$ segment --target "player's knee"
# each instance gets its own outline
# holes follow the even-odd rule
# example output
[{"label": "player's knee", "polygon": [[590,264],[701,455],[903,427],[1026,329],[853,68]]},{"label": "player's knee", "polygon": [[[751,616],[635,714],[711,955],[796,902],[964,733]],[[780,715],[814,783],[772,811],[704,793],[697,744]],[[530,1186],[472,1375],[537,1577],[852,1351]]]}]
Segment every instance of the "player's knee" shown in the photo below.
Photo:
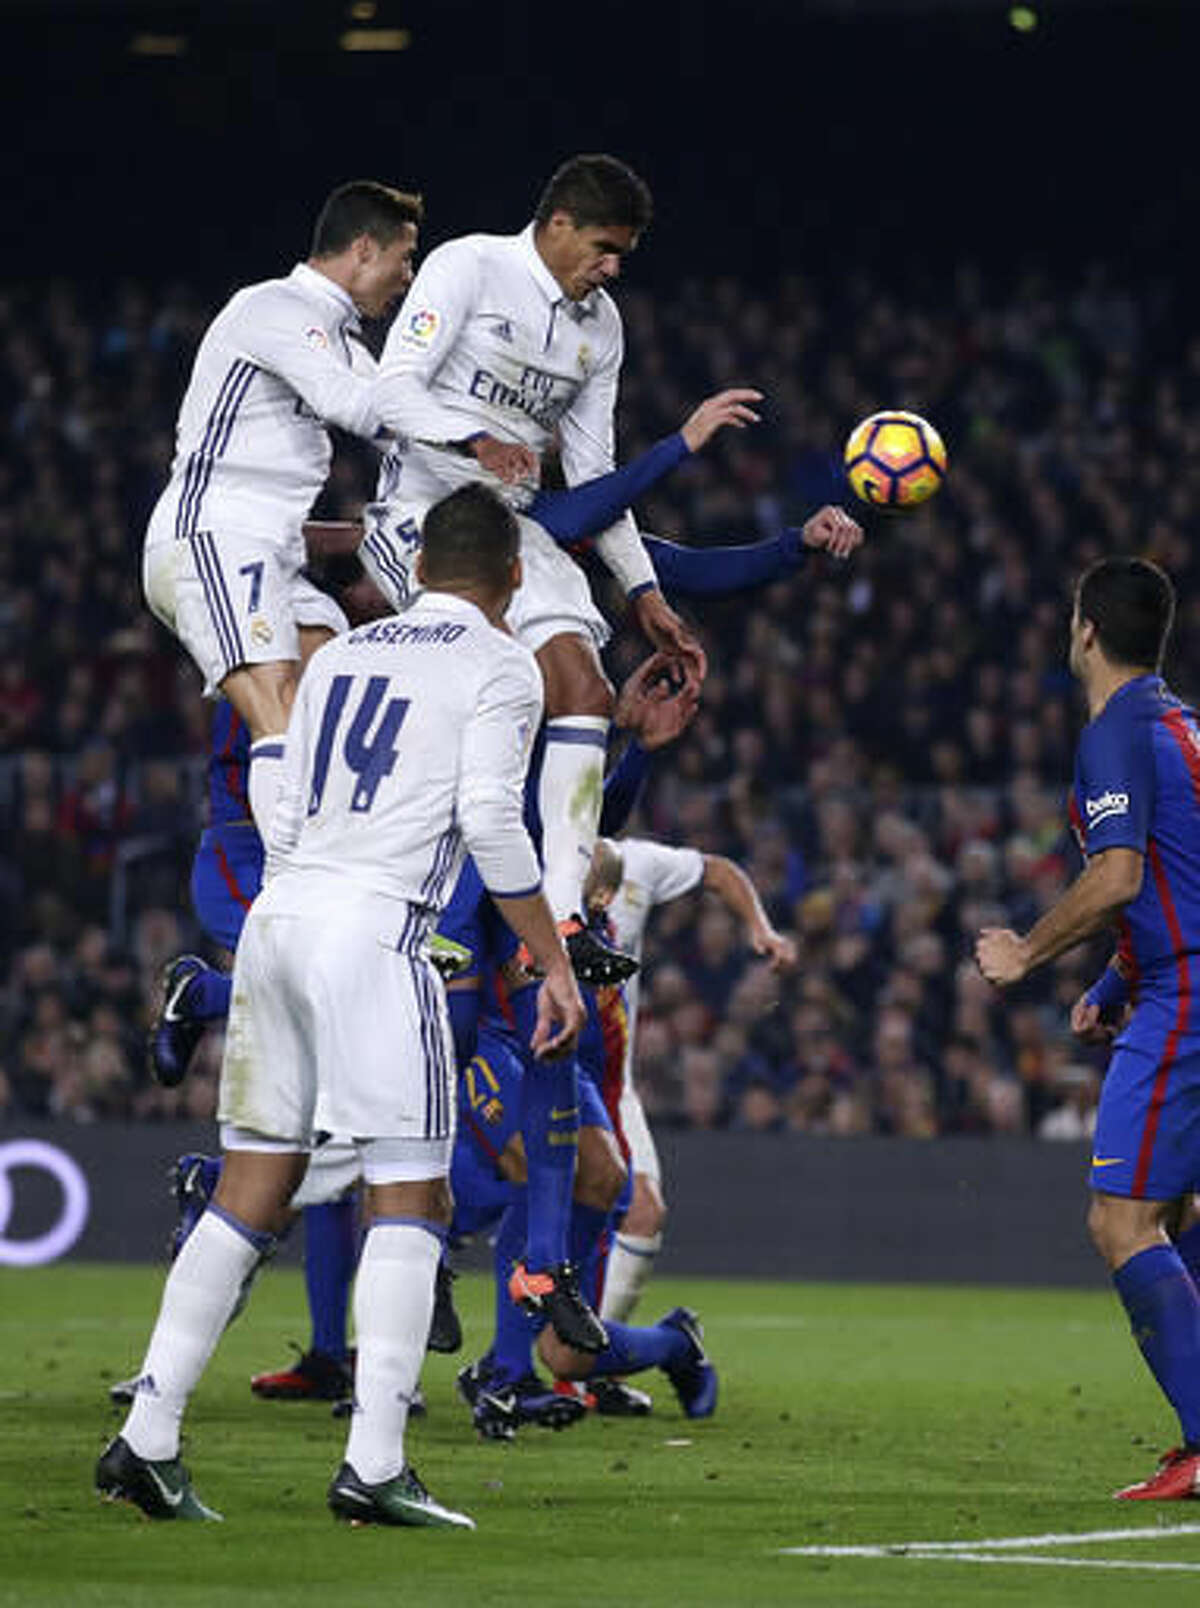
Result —
[{"label": "player's knee", "polygon": [[611,719],[615,708],[615,694],[593,650],[577,638],[559,635],[539,649],[537,656],[543,676],[545,692],[545,717],[549,719],[583,716]]},{"label": "player's knee", "polygon": [[654,1179],[644,1173],[635,1173],[632,1199],[621,1225],[623,1232],[640,1237],[651,1238],[663,1232],[667,1215],[667,1209],[660,1190]]},{"label": "player's knee", "polygon": [[591,1126],[580,1129],[578,1160],[574,1198],[582,1205],[602,1211],[610,1211],[619,1199],[627,1181],[627,1169],[613,1138],[605,1129]]},{"label": "player's knee", "polygon": [[1110,1269],[1114,1271],[1141,1251],[1166,1241],[1162,1210],[1156,1203],[1131,1200],[1097,1193],[1092,1197],[1087,1220],[1089,1234],[1095,1247]]}]

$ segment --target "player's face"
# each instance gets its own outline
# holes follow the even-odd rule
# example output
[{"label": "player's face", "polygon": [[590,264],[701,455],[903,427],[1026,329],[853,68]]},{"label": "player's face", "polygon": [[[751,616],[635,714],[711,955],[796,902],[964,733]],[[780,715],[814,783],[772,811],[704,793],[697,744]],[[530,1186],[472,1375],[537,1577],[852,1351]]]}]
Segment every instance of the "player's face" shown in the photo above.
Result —
[{"label": "player's face", "polygon": [[566,212],[555,212],[540,234],[538,243],[543,259],[569,299],[580,302],[593,292],[619,276],[623,259],[637,245],[638,233],[633,227],[615,225],[578,227]]},{"label": "player's face", "polygon": [[417,227],[412,224],[404,224],[397,238],[385,247],[366,236],[370,250],[364,255],[353,295],[359,309],[366,317],[381,317],[405,294],[414,276],[414,258],[417,247]]}]

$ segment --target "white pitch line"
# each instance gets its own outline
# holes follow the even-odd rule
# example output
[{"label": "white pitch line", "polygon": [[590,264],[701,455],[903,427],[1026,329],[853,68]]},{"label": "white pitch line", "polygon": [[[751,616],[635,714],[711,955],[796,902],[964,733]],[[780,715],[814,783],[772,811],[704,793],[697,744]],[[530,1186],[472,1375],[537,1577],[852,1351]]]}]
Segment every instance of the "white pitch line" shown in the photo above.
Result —
[{"label": "white pitch line", "polygon": [[917,1541],[844,1546],[824,1546],[792,1547],[781,1549],[781,1555],[820,1557],[879,1557],[921,1555],[938,1556],[969,1552],[1001,1552],[1033,1547],[1039,1548],[1144,1539],[1157,1540],[1175,1537],[1200,1535],[1200,1523],[1169,1526],[1112,1529],[1081,1533],[1047,1533],[1043,1535],[950,1541]]},{"label": "white pitch line", "polygon": [[1066,1555],[1055,1556],[1038,1554],[960,1552],[956,1553],[917,1551],[907,1555],[914,1561],[938,1561],[950,1563],[965,1563],[1101,1569],[1146,1572],[1190,1572],[1200,1574],[1200,1563],[1126,1559],[1077,1558]]}]

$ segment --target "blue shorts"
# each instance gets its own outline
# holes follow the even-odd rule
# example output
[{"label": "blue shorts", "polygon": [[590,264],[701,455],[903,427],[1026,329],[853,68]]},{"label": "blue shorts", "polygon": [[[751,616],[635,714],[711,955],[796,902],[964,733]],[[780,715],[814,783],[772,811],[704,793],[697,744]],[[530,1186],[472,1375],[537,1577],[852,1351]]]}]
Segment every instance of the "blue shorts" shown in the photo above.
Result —
[{"label": "blue shorts", "polygon": [[245,821],[211,827],[203,833],[193,863],[191,879],[191,894],[194,911],[205,933],[214,944],[233,953],[236,949],[247,912],[262,885],[264,851],[261,838],[253,822]]},{"label": "blue shorts", "polygon": [[1095,1191],[1126,1198],[1172,1201],[1200,1188],[1200,1045],[1189,1039],[1182,1054],[1175,1049],[1170,1034],[1151,1034],[1146,1042],[1129,1044],[1128,1030],[1112,1055],[1100,1097],[1089,1182]]},{"label": "blue shorts", "polygon": [[[520,1131],[523,1064],[514,1033],[487,1018],[480,1026],[475,1054],[458,1079],[458,1142],[471,1143],[494,1167],[513,1135]],[[613,1130],[601,1093],[592,1077],[581,1067],[579,1079],[580,1127],[595,1126]]]}]

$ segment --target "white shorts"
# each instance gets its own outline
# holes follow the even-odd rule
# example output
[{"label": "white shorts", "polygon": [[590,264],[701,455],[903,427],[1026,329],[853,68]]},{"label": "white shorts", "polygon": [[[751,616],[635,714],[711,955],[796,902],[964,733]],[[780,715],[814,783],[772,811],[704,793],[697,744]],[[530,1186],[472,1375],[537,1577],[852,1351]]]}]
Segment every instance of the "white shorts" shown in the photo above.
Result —
[{"label": "white shorts", "polygon": [[[586,575],[576,562],[534,521],[517,513],[521,536],[522,584],[513,597],[505,621],[520,642],[534,652],[552,638],[562,634],[580,635],[601,649],[611,636],[606,620],[594,604]],[[419,545],[418,526],[429,505],[424,503],[370,504],[364,511],[364,539],[358,551],[360,561],[393,607],[398,608],[419,588],[415,576],[415,561]]]},{"label": "white shorts", "polygon": [[410,907],[405,904],[347,890],[344,885],[297,889],[292,878],[285,901],[269,883],[248,915],[236,952],[217,1117],[233,1127],[309,1149],[317,1132],[355,1140],[404,1139],[444,1141],[447,1160],[455,1122],[453,1052],[443,984],[422,950],[424,935],[398,948]]},{"label": "white shorts", "polygon": [[224,678],[240,665],[300,659],[298,627],[325,626],[336,634],[347,629],[347,620],[339,606],[305,577],[298,566],[303,549],[282,549],[275,543],[240,533],[200,531],[187,538],[156,540],[146,546],[143,562],[143,586],[150,609],[183,644],[205,678],[204,696],[215,697]]},{"label": "white shorts", "polygon": [[[312,1150],[305,1176],[289,1204],[295,1211],[341,1198],[362,1179],[371,1184],[430,1180],[448,1174],[454,1141],[445,1139],[381,1139],[361,1142],[332,1139]],[[248,1150],[263,1153],[295,1153],[296,1144],[267,1138],[227,1123],[221,1126],[221,1150]]]},{"label": "white shorts", "polygon": [[621,1125],[630,1150],[631,1172],[647,1175],[661,1188],[661,1167],[658,1154],[642,1103],[631,1083],[627,1083],[620,1094],[619,1113]]}]

